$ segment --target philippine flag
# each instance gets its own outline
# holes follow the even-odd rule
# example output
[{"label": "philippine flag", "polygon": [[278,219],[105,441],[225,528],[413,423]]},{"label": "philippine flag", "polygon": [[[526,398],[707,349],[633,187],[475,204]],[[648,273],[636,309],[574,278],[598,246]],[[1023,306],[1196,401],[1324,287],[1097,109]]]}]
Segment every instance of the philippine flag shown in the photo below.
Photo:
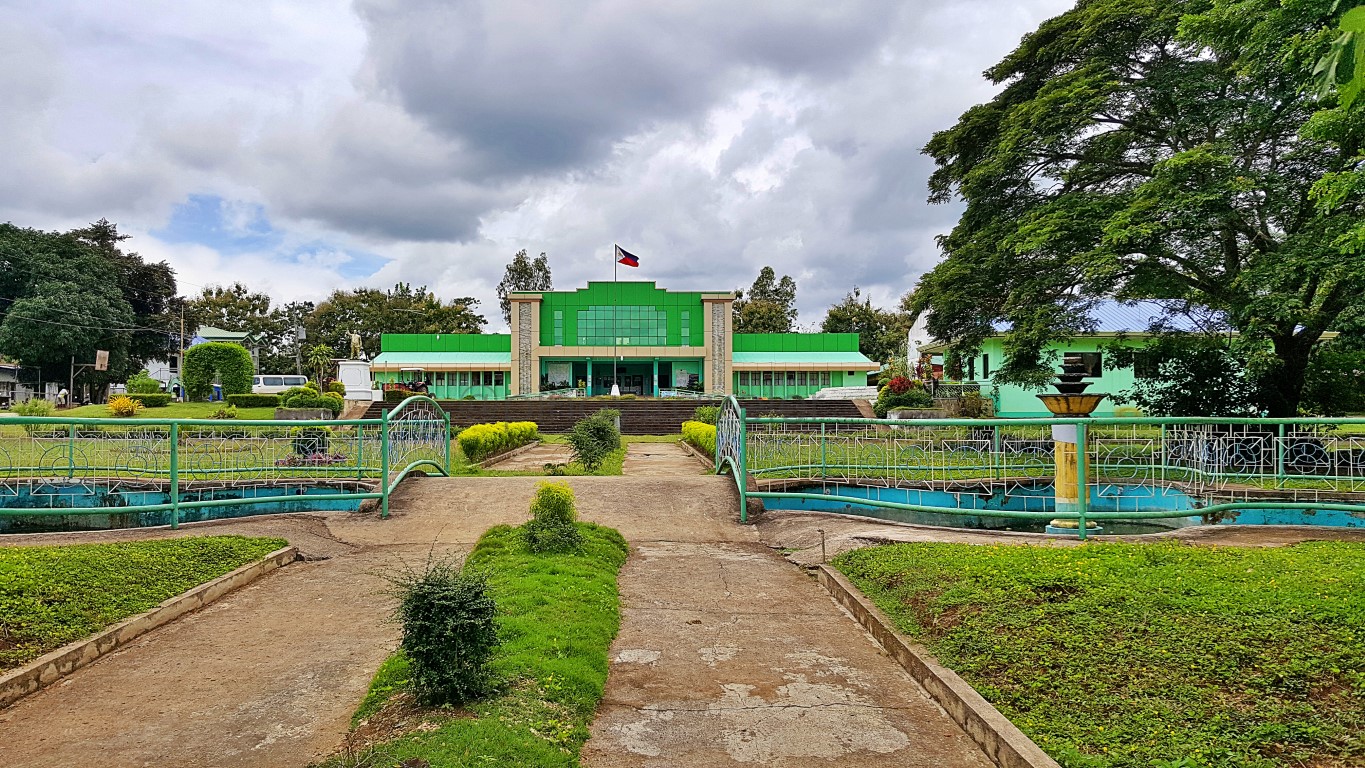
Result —
[{"label": "philippine flag", "polygon": [[618,263],[631,267],[639,267],[639,262],[638,257],[624,250],[619,245],[615,245],[615,255]]}]

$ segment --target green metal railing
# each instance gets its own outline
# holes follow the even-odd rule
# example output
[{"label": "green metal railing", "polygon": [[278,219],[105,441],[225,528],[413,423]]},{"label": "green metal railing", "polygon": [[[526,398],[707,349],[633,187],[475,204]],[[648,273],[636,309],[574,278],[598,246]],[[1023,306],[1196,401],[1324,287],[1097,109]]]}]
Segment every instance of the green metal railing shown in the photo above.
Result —
[{"label": "green metal railing", "polygon": [[[0,420],[0,516],[81,515],[169,511],[172,528],[179,525],[183,509],[299,500],[297,494],[269,492],[309,483],[346,481],[353,491],[326,494],[326,501],[379,500],[383,518],[388,516],[392,491],[417,469],[449,475],[451,453],[450,418],[432,398],[413,395],[377,419],[301,421],[182,419],[102,419],[47,417],[13,417]],[[64,493],[73,485],[109,490],[165,487],[167,503],[85,507],[4,506],[5,496]],[[255,488],[258,492],[251,496],[196,501],[184,498],[195,487]]]},{"label": "green metal railing", "polygon": [[[1241,418],[1078,418],[885,420],[837,418],[751,418],[732,396],[725,401],[718,423],[716,468],[733,476],[740,494],[740,521],[747,521],[748,498],[831,500],[830,494],[773,490],[771,481],[935,490],[957,497],[1018,493],[1054,482],[1053,427],[1074,427],[1078,446],[1077,486],[1084,489],[1074,510],[1004,510],[963,503],[955,505],[913,504],[878,498],[848,497],[848,503],[899,510],[1037,520],[1075,520],[1083,539],[1088,521],[1175,518],[1202,515],[1208,518],[1243,510],[1331,510],[1365,516],[1365,418],[1307,418],[1276,420]],[[1121,498],[1128,486],[1180,489],[1201,505],[1194,509],[1144,509],[1142,497]],[[1093,510],[1096,497],[1123,508],[1116,511]]]}]

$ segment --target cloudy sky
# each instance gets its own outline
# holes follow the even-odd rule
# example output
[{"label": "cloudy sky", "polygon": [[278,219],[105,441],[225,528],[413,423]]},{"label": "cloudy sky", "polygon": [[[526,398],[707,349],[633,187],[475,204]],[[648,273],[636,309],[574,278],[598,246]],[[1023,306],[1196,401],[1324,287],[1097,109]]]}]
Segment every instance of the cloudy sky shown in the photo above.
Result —
[{"label": "cloudy sky", "polygon": [[1040,22],[1070,6],[1065,0],[810,1],[806,0],[585,0],[575,3],[516,0],[141,0],[0,0],[0,222],[61,230],[106,217],[134,237],[129,247],[177,268],[184,293],[239,279],[279,300],[323,297],[335,287],[429,284],[445,297],[479,296],[493,331],[500,325],[493,290],[513,252],[548,253],[557,288],[611,277],[613,241],[639,254],[643,266],[624,275],[678,290],[746,287],[764,264],[797,278],[801,324],[818,323],[825,308],[857,283],[878,302],[891,303],[939,258],[932,238],[952,227],[958,208],[925,204],[930,163],[919,151],[929,137],[993,91],[980,75]]}]

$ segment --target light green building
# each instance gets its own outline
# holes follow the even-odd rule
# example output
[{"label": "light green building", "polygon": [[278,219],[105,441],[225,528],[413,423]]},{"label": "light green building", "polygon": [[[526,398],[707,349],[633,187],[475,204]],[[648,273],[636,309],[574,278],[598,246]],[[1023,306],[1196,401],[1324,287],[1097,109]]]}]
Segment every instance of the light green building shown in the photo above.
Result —
[{"label": "light green building", "polygon": [[[1162,306],[1155,302],[1143,301],[1124,304],[1108,300],[1092,310],[1097,330],[1049,347],[1059,355],[1075,354],[1084,362],[1088,370],[1085,380],[1092,382],[1086,392],[1114,394],[1130,389],[1139,378],[1158,376],[1157,362],[1137,354],[1137,366],[1109,367],[1110,348],[1117,346],[1133,350],[1145,346],[1150,338],[1149,329],[1155,320],[1165,317]],[[994,401],[996,416],[1011,418],[1046,417],[1050,414],[1037,397],[1039,390],[1029,390],[1017,385],[996,383],[994,375],[1004,361],[1003,334],[986,338],[977,355],[963,362],[963,382],[980,384],[981,393]],[[1114,415],[1114,407],[1122,407],[1112,398],[1106,398],[1093,414],[1101,417]],[[1165,319],[1175,330],[1194,331],[1198,328],[1188,319],[1178,317]],[[946,344],[934,343],[919,347],[920,354],[935,356],[942,355],[948,349]]]},{"label": "light green building", "polygon": [[675,292],[657,288],[653,282],[592,282],[574,291],[513,292],[511,334],[383,335],[380,354],[371,365],[376,387],[420,380],[437,399],[495,399],[555,392],[584,395],[608,394],[616,383],[623,395],[666,396],[680,391],[771,398],[806,397],[827,386],[865,386],[868,374],[880,367],[859,352],[857,334],[737,334],[733,333],[733,292]]}]

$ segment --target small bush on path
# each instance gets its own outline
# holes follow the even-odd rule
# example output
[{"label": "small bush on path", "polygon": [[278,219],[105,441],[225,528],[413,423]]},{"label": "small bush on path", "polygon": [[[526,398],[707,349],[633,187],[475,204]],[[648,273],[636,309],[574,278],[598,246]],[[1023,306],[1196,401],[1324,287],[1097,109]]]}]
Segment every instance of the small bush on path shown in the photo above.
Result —
[{"label": "small bush on path", "polygon": [[592,415],[577,422],[567,437],[575,461],[590,472],[597,470],[612,452],[620,450],[623,446],[617,423],[621,412],[610,409],[602,409]]},{"label": "small bush on path", "polygon": [[529,550],[536,553],[564,553],[577,551],[582,545],[582,535],[576,525],[575,497],[572,488],[566,483],[540,482],[531,506],[533,518],[521,527]]},{"label": "small bush on path", "polygon": [[449,561],[429,561],[423,571],[406,574],[397,580],[399,599],[398,615],[402,628],[402,650],[409,663],[409,673],[413,691],[420,702],[430,705],[462,704],[489,691],[491,684],[488,664],[498,641],[494,619],[496,610],[485,576],[475,571],[463,570]]}]

